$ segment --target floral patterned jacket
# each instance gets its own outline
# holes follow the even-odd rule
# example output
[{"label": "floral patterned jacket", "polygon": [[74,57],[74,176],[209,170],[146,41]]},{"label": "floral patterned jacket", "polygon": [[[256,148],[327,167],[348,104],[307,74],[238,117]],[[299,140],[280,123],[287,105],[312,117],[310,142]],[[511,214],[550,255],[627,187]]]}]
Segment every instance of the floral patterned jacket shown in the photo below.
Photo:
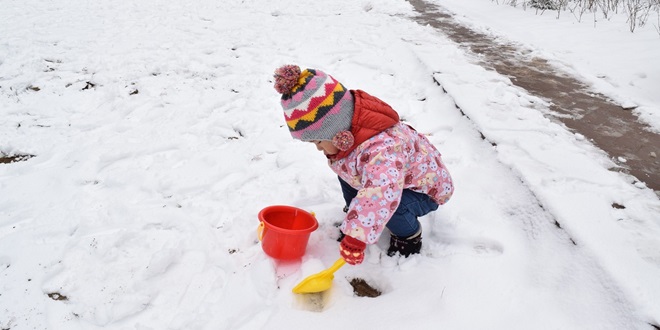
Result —
[{"label": "floral patterned jacket", "polygon": [[[411,127],[400,122],[372,136],[358,144],[348,155],[338,159],[329,158],[329,165],[336,174],[359,192],[350,204],[347,215],[340,228],[343,233],[369,244],[376,243],[385,226],[399,206],[403,190],[408,189],[429,195],[435,202],[441,205],[447,202],[454,190],[452,179],[441,159],[441,154],[424,135],[420,134]],[[365,112],[356,111],[356,116]]]}]

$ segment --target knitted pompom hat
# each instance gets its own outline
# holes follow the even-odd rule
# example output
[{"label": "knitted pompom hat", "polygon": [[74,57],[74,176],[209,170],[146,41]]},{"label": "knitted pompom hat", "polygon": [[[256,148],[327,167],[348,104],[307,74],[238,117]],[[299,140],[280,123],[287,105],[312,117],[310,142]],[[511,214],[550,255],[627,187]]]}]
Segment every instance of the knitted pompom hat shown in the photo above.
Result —
[{"label": "knitted pompom hat", "polygon": [[352,141],[346,142],[347,133],[350,134],[351,123],[354,110],[354,101],[351,92],[331,76],[319,70],[308,69],[301,71],[297,65],[285,65],[275,70],[275,89],[282,95],[281,99],[285,120],[292,136],[297,139],[304,141],[321,140],[327,140],[332,141],[337,135],[338,144],[338,148],[343,149],[348,144],[352,145]]}]

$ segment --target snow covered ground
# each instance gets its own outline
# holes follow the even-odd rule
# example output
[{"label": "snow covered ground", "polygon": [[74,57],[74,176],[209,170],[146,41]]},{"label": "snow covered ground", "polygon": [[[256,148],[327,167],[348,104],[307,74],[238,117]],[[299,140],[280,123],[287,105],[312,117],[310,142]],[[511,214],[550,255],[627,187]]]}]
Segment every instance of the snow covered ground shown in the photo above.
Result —
[{"label": "snow covered ground", "polygon": [[[572,133],[541,115],[547,104],[512,85],[507,78],[477,66],[472,56],[431,28],[414,23],[408,2],[379,0],[318,2],[306,0],[182,1],[145,0],[140,2],[4,0],[0,14],[0,153],[35,155],[26,161],[0,165],[0,329],[248,329],[302,327],[321,329],[393,328],[494,329],[652,329],[660,323],[660,203],[655,193],[631,178],[607,169],[614,164],[580,135]],[[352,89],[363,89],[387,101],[412,125],[436,143],[456,183],[456,193],[449,203],[423,219],[424,247],[421,255],[403,259],[383,256],[386,234],[378,245],[370,247],[364,265],[339,269],[332,289],[318,302],[291,294],[291,288],[305,277],[331,265],[338,258],[335,225],[344,216],[338,182],[315,147],[290,138],[271,79],[274,68],[287,62],[324,70]],[[610,95],[640,105],[639,113],[653,125],[660,102],[657,96],[660,38],[650,25],[631,34],[614,19],[597,25],[568,23],[480,0],[442,1],[468,23],[533,47]],[[293,205],[316,213],[320,226],[311,236],[306,255],[299,262],[278,262],[264,255],[256,234],[258,211],[271,204]],[[378,298],[355,297],[347,279],[362,277],[384,293]],[[629,52],[625,66],[616,55],[621,41]],[[517,21],[518,32],[502,23]],[[579,39],[586,32],[594,38]]]}]

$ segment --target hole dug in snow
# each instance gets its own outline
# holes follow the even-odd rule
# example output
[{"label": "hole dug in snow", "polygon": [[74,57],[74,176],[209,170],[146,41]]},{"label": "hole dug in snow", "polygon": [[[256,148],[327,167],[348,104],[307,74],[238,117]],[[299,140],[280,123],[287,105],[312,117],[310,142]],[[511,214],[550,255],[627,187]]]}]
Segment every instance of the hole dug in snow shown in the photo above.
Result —
[{"label": "hole dug in snow", "polygon": [[296,306],[301,309],[304,310],[316,312],[323,312],[330,302],[331,290],[327,290],[327,291],[315,293],[295,294],[294,293]]},{"label": "hole dug in snow", "polygon": [[382,293],[382,291],[375,287],[371,285],[365,280],[361,278],[353,278],[349,280],[351,285],[356,296],[361,297],[367,297],[374,298],[380,296]]}]

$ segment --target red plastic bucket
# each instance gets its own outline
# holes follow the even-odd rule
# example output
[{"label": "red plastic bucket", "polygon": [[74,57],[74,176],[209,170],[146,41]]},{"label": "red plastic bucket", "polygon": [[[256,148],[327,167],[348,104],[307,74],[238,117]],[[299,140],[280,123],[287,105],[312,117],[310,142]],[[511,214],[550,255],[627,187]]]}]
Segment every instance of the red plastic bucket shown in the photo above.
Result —
[{"label": "red plastic bucket", "polygon": [[318,223],[313,214],[292,206],[287,206],[278,205],[274,206],[269,206],[261,210],[258,215],[260,221],[259,232],[259,237],[262,244],[262,248],[267,255],[277,259],[293,259],[300,258],[304,255],[310,234],[318,228]]}]

